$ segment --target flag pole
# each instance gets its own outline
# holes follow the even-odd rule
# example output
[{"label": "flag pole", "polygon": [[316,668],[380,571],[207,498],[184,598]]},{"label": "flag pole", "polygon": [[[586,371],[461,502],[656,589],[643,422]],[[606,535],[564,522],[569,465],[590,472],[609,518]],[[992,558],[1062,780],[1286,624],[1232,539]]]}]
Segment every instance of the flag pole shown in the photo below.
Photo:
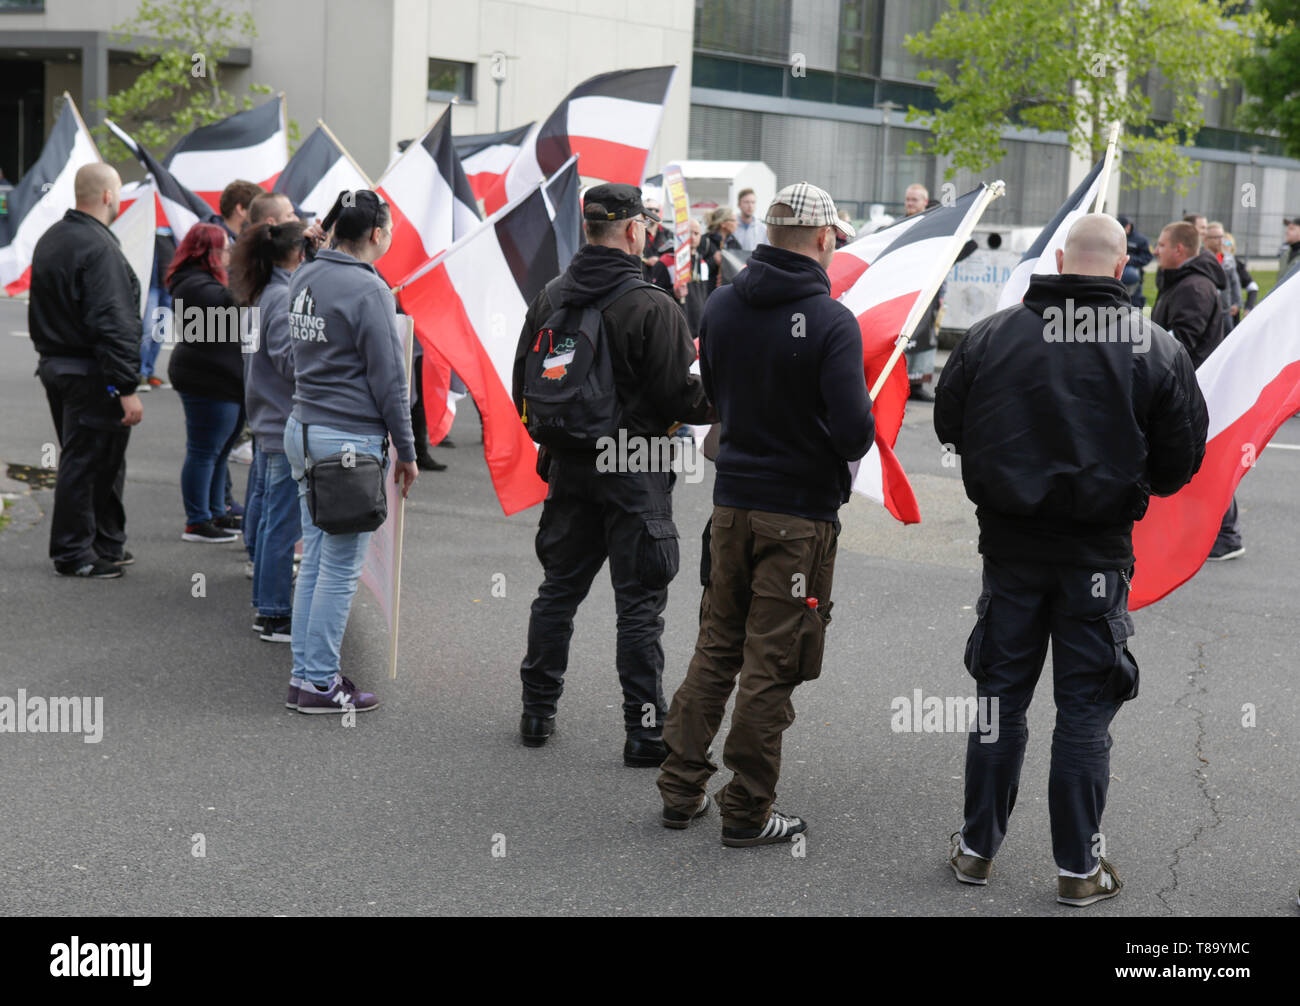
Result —
[{"label": "flag pole", "polygon": [[897,362],[901,357],[914,329],[939,290],[979,219],[991,201],[1005,194],[1006,187],[1002,179],[991,183],[985,183],[984,190],[977,199],[975,207],[970,211],[950,242],[949,251],[939,258],[944,264],[943,270],[936,270],[931,279],[918,295],[902,331],[898,337],[892,353],[870,392],[870,398],[874,402]]},{"label": "flag pole", "polygon": [[317,123],[327,136],[339,149],[362,178],[366,180],[368,188],[374,190],[374,183],[370,180],[368,175],[355,160],[347,149],[332,132],[324,121],[318,118]]},{"label": "flag pole", "polygon": [[1103,164],[1101,181],[1097,198],[1093,208],[1094,213],[1102,212],[1108,192],[1113,161],[1116,151],[1120,127],[1120,121],[1112,123]]},{"label": "flag pole", "polygon": [[[395,680],[397,676],[398,647],[404,526],[405,498],[400,492],[396,499],[397,505],[394,517],[393,556],[393,590],[389,648],[389,680]],[[407,328],[404,353],[407,379],[409,390],[412,380],[414,338],[414,319],[408,316],[405,323]]]}]

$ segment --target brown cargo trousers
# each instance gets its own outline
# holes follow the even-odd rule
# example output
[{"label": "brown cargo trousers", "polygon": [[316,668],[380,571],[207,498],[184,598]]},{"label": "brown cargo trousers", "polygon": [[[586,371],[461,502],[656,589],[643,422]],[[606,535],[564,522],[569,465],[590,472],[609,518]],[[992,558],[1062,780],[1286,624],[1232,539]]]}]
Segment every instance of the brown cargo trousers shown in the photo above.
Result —
[{"label": "brown cargo trousers", "polygon": [[826,626],[830,619],[832,578],[840,524],[772,512],[715,506],[708,553],[711,567],[702,600],[697,647],[686,677],[673,698],[662,734],[669,753],[657,781],[666,808],[693,814],[716,767],[708,753],[739,673],[739,687],[722,761],[734,774],[718,795],[724,827],[761,827],[769,818],[780,768],[782,733],[796,719],[791,698],[795,686],[820,674]]}]

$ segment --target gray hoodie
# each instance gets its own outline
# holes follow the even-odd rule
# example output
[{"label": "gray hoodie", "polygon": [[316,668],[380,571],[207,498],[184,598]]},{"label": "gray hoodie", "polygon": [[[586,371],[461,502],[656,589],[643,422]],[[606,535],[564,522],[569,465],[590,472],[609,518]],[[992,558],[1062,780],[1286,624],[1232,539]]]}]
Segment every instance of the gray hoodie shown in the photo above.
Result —
[{"label": "gray hoodie", "polygon": [[393,296],[373,266],[335,249],[324,249],[294,273],[290,282],[289,330],[293,345],[294,376],[293,415],[304,424],[321,424],[356,433],[389,434],[401,462],[416,460],[402,344]]},{"label": "gray hoodie", "polygon": [[245,354],[245,404],[249,424],[260,450],[271,453],[283,453],[284,427],[293,405],[294,379],[293,346],[289,330],[289,287],[291,273],[284,268],[274,267],[270,281],[257,301],[260,331],[255,341],[256,349]]}]

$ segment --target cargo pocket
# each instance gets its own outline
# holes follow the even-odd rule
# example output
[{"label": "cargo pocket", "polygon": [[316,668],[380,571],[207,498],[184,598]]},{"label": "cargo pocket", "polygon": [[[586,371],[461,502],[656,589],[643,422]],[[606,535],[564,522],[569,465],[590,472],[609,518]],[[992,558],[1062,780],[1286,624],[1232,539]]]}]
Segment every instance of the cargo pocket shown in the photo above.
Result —
[{"label": "cargo pocket", "polygon": [[707,521],[702,534],[702,542],[700,566],[700,582],[703,587],[708,587],[711,579],[711,532],[713,521],[712,517]]},{"label": "cargo pocket", "polygon": [[976,681],[983,681],[983,647],[987,624],[987,618],[991,595],[990,591],[984,591],[978,598],[976,608],[977,620],[967,640],[964,656],[964,663],[967,670]]},{"label": "cargo pocket", "polygon": [[820,677],[823,661],[826,629],[831,619],[830,611],[834,603],[829,601],[815,609],[805,604],[786,664],[803,681],[810,681]]},{"label": "cargo pocket", "polygon": [[677,530],[671,518],[647,515],[643,517],[643,532],[638,550],[639,581],[648,590],[665,589],[675,576],[679,567],[679,548]]},{"label": "cargo pocket", "polygon": [[1135,631],[1131,616],[1126,610],[1104,615],[1105,635],[1113,645],[1113,659],[1104,684],[1095,697],[1095,701],[1106,702],[1125,702],[1137,697],[1139,686],[1139,669],[1135,659],[1125,644]]}]

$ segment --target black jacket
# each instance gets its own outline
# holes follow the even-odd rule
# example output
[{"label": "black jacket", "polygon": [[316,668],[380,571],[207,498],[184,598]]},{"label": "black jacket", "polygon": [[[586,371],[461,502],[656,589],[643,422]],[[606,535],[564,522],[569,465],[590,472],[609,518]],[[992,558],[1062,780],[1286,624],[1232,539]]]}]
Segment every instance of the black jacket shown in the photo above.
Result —
[{"label": "black jacket", "polygon": [[[193,263],[176,272],[168,286],[173,299],[173,334],[174,346],[168,368],[169,379],[176,390],[221,401],[244,403],[243,366],[238,313],[232,293],[210,273]],[[202,314],[192,314],[197,308]]]},{"label": "black jacket", "polygon": [[1203,251],[1176,269],[1160,271],[1157,276],[1158,292],[1150,320],[1173,335],[1187,350],[1195,367],[1199,367],[1223,339],[1223,311],[1219,292],[1227,286],[1227,279],[1222,267],[1211,253]]},{"label": "black jacket", "polygon": [[32,256],[29,310],[29,334],[40,357],[78,358],[93,361],[93,377],[127,395],[135,391],[139,377],[142,334],[139,282],[121,249],[117,237],[94,217],[72,208],[39,238]]},{"label": "black jacket", "polygon": [[[702,423],[711,416],[700,378],[688,371],[695,359],[695,346],[682,313],[672,295],[658,288],[642,287],[624,294],[606,308],[602,316],[610,349],[618,398],[624,409],[623,421],[630,437],[664,435],[676,422]],[[578,306],[592,303],[629,277],[642,277],[642,261],[637,257],[606,246],[584,244],[572,259],[557,291],[564,304]],[[515,355],[512,392],[516,410],[522,412],[522,386],[524,363],[537,332],[554,310],[544,288],[530,304]]]},{"label": "black jacket", "polygon": [[1154,256],[1150,248],[1148,239],[1134,228],[1127,236],[1127,251],[1129,259],[1129,264],[1140,272],[1151,262]]},{"label": "black jacket", "polygon": [[[1129,303],[1125,286],[1111,277],[1034,275],[1022,303],[974,324],[942,370],[935,394],[934,425],[940,441],[962,455],[962,477],[968,497],[977,505],[980,552],[987,556],[1036,560],[1102,569],[1127,569],[1132,563],[1132,523],[1146,512],[1150,494],[1171,495],[1187,483],[1199,468],[1205,451],[1208,416],[1189,355],[1165,330],[1144,321]],[[1107,341],[1053,341],[1071,315],[1078,320],[1080,310],[1111,312]]]},{"label": "black jacket", "polygon": [[825,270],[811,257],[760,243],[737,278],[709,298],[701,325],[700,342],[701,372],[709,399],[715,404],[721,426],[714,493],[714,504],[796,515],[823,521],[832,521],[851,490],[848,463],[862,458],[874,441],[875,426],[864,375],[861,331],[852,311],[830,298],[830,282]]}]

